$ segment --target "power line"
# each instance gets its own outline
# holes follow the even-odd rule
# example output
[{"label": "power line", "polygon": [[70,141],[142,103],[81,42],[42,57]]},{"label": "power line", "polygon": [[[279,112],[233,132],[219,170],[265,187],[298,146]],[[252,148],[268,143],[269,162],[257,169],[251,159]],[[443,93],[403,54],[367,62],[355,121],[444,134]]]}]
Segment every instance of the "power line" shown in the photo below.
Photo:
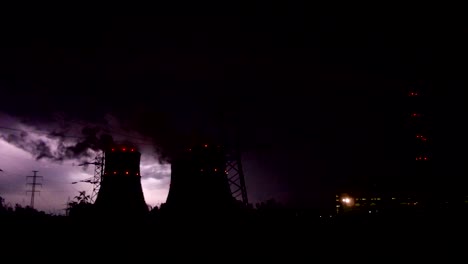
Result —
[{"label": "power line", "polygon": [[31,198],[30,207],[33,208],[34,208],[34,204],[35,192],[39,193],[41,192],[36,190],[36,186],[42,186],[42,183],[38,183],[37,180],[37,178],[41,179],[44,177],[42,176],[38,176],[37,173],[39,171],[33,171],[34,176],[26,176],[27,179],[32,178],[33,183],[27,183],[27,185],[31,185],[32,189],[31,190],[26,192],[26,193],[31,192]]}]

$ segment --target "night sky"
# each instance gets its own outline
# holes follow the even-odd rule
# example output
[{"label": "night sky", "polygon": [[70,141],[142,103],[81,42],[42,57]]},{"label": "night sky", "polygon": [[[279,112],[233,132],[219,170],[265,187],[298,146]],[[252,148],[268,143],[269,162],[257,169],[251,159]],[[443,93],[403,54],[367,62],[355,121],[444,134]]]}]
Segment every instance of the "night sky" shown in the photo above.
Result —
[{"label": "night sky", "polygon": [[[285,203],[317,207],[328,206],[337,188],[368,179],[389,181],[404,177],[409,150],[405,120],[408,113],[404,103],[409,86],[428,91],[436,177],[447,186],[460,186],[466,174],[466,105],[466,23],[457,13],[425,9],[389,9],[323,10],[302,4],[283,6],[269,4],[228,8],[218,12],[164,12],[159,9],[136,14],[61,12],[14,12],[2,16],[0,50],[0,126],[31,131],[52,131],[81,137],[84,127],[98,128],[98,134],[110,133],[116,140],[130,140],[143,146],[148,166],[156,166],[159,172],[147,169],[146,178],[158,180],[152,184],[158,187],[144,189],[148,204],[164,202],[170,174],[157,161],[169,160],[174,150],[194,135],[210,138],[218,137],[224,132],[238,134],[242,151],[249,198],[253,203],[273,198]],[[0,175],[1,193],[16,192],[26,197],[19,186],[25,183],[24,176],[34,168],[38,152],[17,141],[6,143],[8,136],[21,132],[1,128],[0,168],[13,164],[8,175]],[[58,162],[53,153],[40,159],[42,165],[62,167],[54,179],[60,180],[60,173],[71,174],[63,163],[72,163],[83,157],[81,153]],[[11,155],[13,146],[23,146],[31,155],[19,154],[30,160],[6,160],[5,155]],[[46,138],[45,143],[53,150],[59,140],[72,144],[80,139],[57,135]],[[63,186],[65,194],[54,205],[66,202],[63,197],[75,195],[76,190]],[[88,178],[71,165],[76,174],[65,179]],[[30,132],[23,141],[37,134]]]}]

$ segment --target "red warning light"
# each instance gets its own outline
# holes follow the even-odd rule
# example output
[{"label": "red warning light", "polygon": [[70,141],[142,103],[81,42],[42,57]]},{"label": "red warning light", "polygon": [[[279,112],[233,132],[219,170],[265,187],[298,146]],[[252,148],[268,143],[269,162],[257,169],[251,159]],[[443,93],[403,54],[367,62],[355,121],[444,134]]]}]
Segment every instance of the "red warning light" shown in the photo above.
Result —
[{"label": "red warning light", "polygon": [[415,160],[428,160],[428,157],[424,157],[420,156],[415,158],[417,159]]},{"label": "red warning light", "polygon": [[203,146],[206,148],[209,146],[206,144]]},{"label": "red warning light", "polygon": [[420,138],[421,141],[427,141],[427,137],[426,139],[423,135],[416,135],[416,138]]},{"label": "red warning light", "polygon": [[112,147],[112,151],[115,151],[114,147],[113,149]]},{"label": "red warning light", "polygon": [[115,172],[114,170],[114,174],[117,174],[116,170]]},{"label": "red warning light", "polygon": [[136,173],[137,177],[139,174],[140,173]]},{"label": "red warning light", "polygon": [[191,148],[189,148],[188,151],[191,151]]},{"label": "red warning light", "polygon": [[214,171],[217,172],[217,168],[215,168]]},{"label": "red warning light", "polygon": [[135,150],[132,148],[131,151],[132,152]]},{"label": "red warning light", "polygon": [[126,148],[122,148],[122,151],[126,151]]},{"label": "red warning light", "polygon": [[127,171],[124,173],[127,175],[130,173]]}]

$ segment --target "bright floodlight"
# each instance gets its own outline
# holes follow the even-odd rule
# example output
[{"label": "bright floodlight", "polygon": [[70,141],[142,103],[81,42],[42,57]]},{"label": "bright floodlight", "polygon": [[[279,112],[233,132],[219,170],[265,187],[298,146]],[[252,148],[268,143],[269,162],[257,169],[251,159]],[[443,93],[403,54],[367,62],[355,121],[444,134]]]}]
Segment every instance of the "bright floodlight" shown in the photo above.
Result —
[{"label": "bright floodlight", "polygon": [[350,199],[348,198],[344,198],[341,200],[345,203],[350,203]]}]

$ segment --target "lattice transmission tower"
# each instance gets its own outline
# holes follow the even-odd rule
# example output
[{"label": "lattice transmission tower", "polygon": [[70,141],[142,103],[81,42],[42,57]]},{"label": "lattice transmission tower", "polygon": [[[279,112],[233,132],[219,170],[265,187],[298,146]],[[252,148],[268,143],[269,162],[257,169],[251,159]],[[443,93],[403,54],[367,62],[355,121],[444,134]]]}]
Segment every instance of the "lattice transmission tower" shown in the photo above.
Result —
[{"label": "lattice transmission tower", "polygon": [[[90,165],[94,165],[94,176],[84,180],[83,180],[79,182],[84,182],[89,183],[93,185],[92,194],[91,192],[90,199],[91,203],[94,203],[97,197],[97,195],[99,191],[104,171],[104,152],[98,152],[94,160],[94,162],[85,162],[78,165],[81,166]],[[73,182],[76,183],[78,182]]]},{"label": "lattice transmission tower", "polygon": [[248,204],[248,199],[246,186],[245,182],[243,169],[241,157],[241,154],[238,148],[237,148],[232,151],[227,153],[227,159],[226,164],[227,176],[231,191],[233,197],[238,200],[242,202],[245,206]]}]

